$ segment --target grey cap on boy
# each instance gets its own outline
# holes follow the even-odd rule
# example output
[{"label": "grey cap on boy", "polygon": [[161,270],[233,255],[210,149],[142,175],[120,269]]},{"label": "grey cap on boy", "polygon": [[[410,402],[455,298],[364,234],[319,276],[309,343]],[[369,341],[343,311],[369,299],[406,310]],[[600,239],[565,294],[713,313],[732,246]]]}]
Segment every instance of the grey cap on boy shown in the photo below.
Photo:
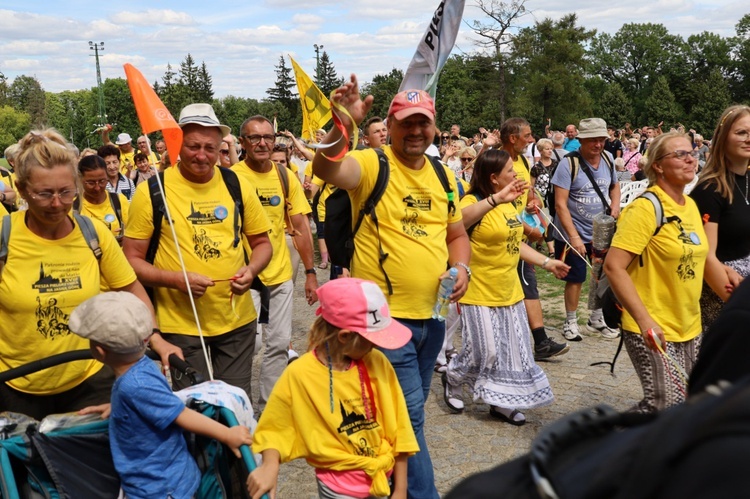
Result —
[{"label": "grey cap on boy", "polygon": [[114,353],[127,354],[140,352],[145,350],[149,338],[152,334],[154,325],[151,313],[147,306],[132,293],[119,291],[102,293],[87,300],[80,304],[71,314],[68,326],[71,331],[80,336],[99,343]]}]

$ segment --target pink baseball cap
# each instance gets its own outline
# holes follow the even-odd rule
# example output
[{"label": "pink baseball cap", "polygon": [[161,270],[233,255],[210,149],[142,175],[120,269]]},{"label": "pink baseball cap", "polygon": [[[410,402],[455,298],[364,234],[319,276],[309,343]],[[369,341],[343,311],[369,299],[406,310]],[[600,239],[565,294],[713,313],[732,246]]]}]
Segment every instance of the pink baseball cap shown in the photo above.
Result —
[{"label": "pink baseball cap", "polygon": [[411,339],[412,333],[408,328],[391,317],[387,301],[382,291],[374,282],[355,278],[340,278],[329,281],[318,288],[317,293],[320,303],[316,313],[333,326],[356,332],[377,346],[386,349],[396,349],[402,347]]},{"label": "pink baseball cap", "polygon": [[398,120],[402,120],[415,114],[422,114],[434,121],[436,112],[434,102],[431,96],[426,91],[413,89],[400,92],[393,98],[388,111],[388,116],[394,116]]}]

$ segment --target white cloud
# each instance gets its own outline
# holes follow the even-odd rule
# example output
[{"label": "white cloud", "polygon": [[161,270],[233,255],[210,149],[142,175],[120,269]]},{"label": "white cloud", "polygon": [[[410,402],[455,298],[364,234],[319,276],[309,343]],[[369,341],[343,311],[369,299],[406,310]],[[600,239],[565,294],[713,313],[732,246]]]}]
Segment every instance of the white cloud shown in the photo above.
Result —
[{"label": "white cloud", "polygon": [[135,12],[133,11],[123,11],[110,16],[111,21],[118,24],[128,24],[138,26],[175,25],[182,26],[190,26],[196,24],[192,16],[184,12],[179,12],[169,9],[146,9],[148,10]]}]

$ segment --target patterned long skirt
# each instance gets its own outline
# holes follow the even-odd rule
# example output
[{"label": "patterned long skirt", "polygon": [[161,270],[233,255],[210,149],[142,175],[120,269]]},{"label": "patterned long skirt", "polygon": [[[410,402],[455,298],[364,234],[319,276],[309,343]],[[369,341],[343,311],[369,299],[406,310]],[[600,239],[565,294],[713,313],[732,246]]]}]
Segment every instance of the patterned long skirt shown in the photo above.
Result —
[{"label": "patterned long skirt", "polygon": [[461,305],[463,348],[459,355],[453,358],[448,367],[447,378],[454,387],[464,383],[472,388],[474,401],[509,409],[530,409],[552,404],[554,397],[548,380],[542,369],[535,363],[526,313],[523,300],[513,305],[502,307],[490,307],[470,305]]}]

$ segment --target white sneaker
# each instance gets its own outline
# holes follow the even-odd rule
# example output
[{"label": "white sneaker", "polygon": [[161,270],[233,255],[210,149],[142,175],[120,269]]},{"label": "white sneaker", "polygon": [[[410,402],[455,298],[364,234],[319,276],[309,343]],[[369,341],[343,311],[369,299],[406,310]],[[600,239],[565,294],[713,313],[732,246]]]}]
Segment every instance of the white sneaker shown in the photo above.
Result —
[{"label": "white sneaker", "polygon": [[571,341],[581,341],[582,337],[579,330],[578,325],[576,321],[565,321],[563,328],[563,336],[566,340]]},{"label": "white sneaker", "polygon": [[299,354],[294,350],[290,348],[288,351],[288,364],[292,364],[291,363],[299,358]]},{"label": "white sneaker", "polygon": [[599,333],[603,338],[608,339],[614,339],[619,338],[620,334],[620,330],[608,327],[603,319],[598,320],[593,322],[589,319],[587,323],[587,326],[590,331],[594,333]]}]

